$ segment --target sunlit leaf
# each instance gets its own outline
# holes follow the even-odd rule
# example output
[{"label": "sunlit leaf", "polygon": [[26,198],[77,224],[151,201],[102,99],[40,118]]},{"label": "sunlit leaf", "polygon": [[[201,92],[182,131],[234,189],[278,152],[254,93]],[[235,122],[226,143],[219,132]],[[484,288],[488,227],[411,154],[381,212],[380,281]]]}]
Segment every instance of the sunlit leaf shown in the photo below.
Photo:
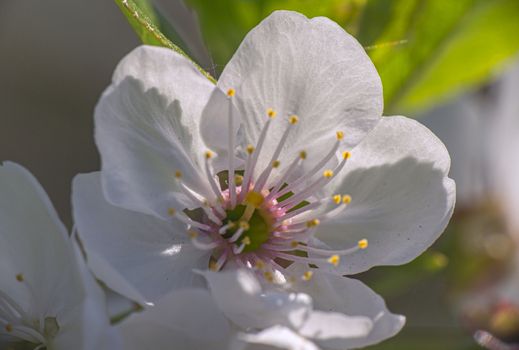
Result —
[{"label": "sunlit leaf", "polygon": [[[519,20],[519,2],[515,0],[459,0],[455,1],[443,0],[402,0],[398,1],[372,0],[367,3],[359,31],[359,39],[365,45],[375,45],[369,52],[383,80],[386,113],[415,111],[427,108],[465,89],[481,84],[501,70],[506,62],[519,50]],[[397,41],[398,45],[386,45]]]},{"label": "sunlit leaf", "polygon": [[[175,51],[191,60],[191,58],[177,45],[170,40],[161,30],[159,21],[160,17],[158,13],[156,13],[150,1],[148,0],[114,0],[119,7],[136,33],[139,37],[143,44],[166,47]],[[214,78],[208,73],[200,67],[197,63],[193,62],[199,70],[203,74],[210,80],[215,82]]]}]

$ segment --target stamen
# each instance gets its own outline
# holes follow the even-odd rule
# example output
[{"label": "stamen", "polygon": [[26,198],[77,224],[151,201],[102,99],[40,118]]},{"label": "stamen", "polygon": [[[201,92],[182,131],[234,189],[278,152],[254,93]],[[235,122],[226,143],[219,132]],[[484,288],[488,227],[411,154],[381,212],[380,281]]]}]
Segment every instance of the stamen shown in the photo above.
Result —
[{"label": "stamen", "polygon": [[219,187],[211,170],[209,162],[212,158],[214,154],[210,151],[205,152],[205,169],[206,173],[210,186],[215,194],[217,196],[218,200],[223,201],[223,198],[221,193],[221,189]]},{"label": "stamen", "polygon": [[198,240],[198,233],[195,231],[191,231],[187,234],[191,237],[191,242],[195,248],[199,249],[200,250],[212,250],[220,245],[220,244],[214,241],[208,243]]},{"label": "stamen", "polygon": [[229,222],[221,227],[218,232],[222,235],[226,233],[229,228],[232,228],[236,225],[233,222],[229,221]]},{"label": "stamen", "polygon": [[266,197],[266,201],[270,201],[271,199],[275,197],[290,176],[295,170],[297,167],[302,161],[302,160],[306,159],[306,152],[302,151],[298,157],[290,164],[286,172],[285,173],[272,190]]},{"label": "stamen", "polygon": [[338,255],[332,255],[328,260],[328,262],[336,267],[339,265],[340,261],[340,256]]},{"label": "stamen", "polygon": [[19,282],[23,282],[24,280],[24,275],[20,273],[21,274],[17,274],[16,276],[16,280]]},{"label": "stamen", "polygon": [[368,241],[367,239],[363,239],[358,242],[358,247],[361,249],[366,249],[368,246]]},{"label": "stamen", "polygon": [[291,191],[296,187],[313,176],[329,162],[336,153],[342,140],[338,139],[328,154],[309,171],[295,180],[287,186],[281,191],[279,192],[278,197],[283,195]]},{"label": "stamen", "polygon": [[168,208],[168,215],[174,217],[180,221],[190,226],[198,228],[202,230],[208,231],[211,229],[210,226],[200,223],[191,219],[184,214],[184,213],[180,214],[173,208]]},{"label": "stamen", "polygon": [[282,203],[282,208],[288,208],[294,205],[298,204],[303,200],[310,196],[311,194],[315,193],[332,179],[334,175],[340,172],[344,167],[346,163],[349,158],[349,152],[343,152],[343,159],[335,169],[336,170],[325,170],[323,173],[323,177],[317,180],[305,189],[300,191],[298,194],[291,197]]},{"label": "stamen", "polygon": [[249,226],[247,222],[243,221],[241,221],[238,229],[228,240],[230,243],[234,243],[235,242],[240,238],[244,231],[247,231],[249,228]]},{"label": "stamen", "polygon": [[[260,191],[262,190],[270,175],[273,168],[279,166],[279,162],[278,159],[282,149],[286,142],[287,138],[292,126],[296,125],[298,121],[298,116],[292,115],[289,119],[289,125],[286,129],[281,138],[272,156],[269,164],[262,173],[259,177],[254,187],[254,191]],[[277,162],[277,166],[274,166],[275,162]]]},{"label": "stamen", "polygon": [[[241,246],[234,245],[232,248],[234,254],[237,255],[242,253],[246,246],[247,245],[246,242],[243,242],[239,245]],[[250,245],[250,238],[248,241]],[[249,238],[247,237],[244,238],[245,241],[245,238]]]},{"label": "stamen", "polygon": [[264,261],[260,259],[257,259],[255,262],[255,266],[254,264],[255,269],[259,270],[263,270],[265,267],[266,266]]},{"label": "stamen", "polygon": [[309,270],[310,271],[307,271],[303,274],[302,279],[305,281],[310,281],[313,275],[313,272]]},{"label": "stamen", "polygon": [[204,211],[207,215],[209,219],[218,225],[221,225],[221,220],[217,217],[216,217],[212,211],[208,206],[208,205],[207,201],[203,200],[197,196],[181,181],[181,177],[178,177],[177,180],[179,186],[183,193],[194,202],[198,204]]},{"label": "stamen", "polygon": [[220,271],[223,266],[227,260],[229,254],[227,250],[223,252],[216,262],[212,261],[210,262],[210,266],[209,266],[212,271]]},{"label": "stamen", "polygon": [[[234,125],[233,106],[231,97],[234,96],[234,90],[230,89],[228,93],[229,101],[229,106],[228,129],[229,133],[228,152],[228,161],[229,159],[228,168],[228,184],[230,199],[231,206],[233,209],[236,204],[236,189],[234,179],[235,172],[234,163]],[[229,95],[230,91],[232,95]]]},{"label": "stamen", "polygon": [[313,220],[309,220],[306,224],[307,227],[310,228],[315,227],[320,224],[320,223],[319,219],[311,219]]},{"label": "stamen", "polygon": [[244,176],[244,185],[242,188],[243,196],[245,196],[249,189],[252,176],[254,172],[257,161],[267,134],[271,121],[275,117],[276,113],[271,108],[266,112],[269,117],[262,130],[257,144],[256,150],[250,154],[251,156],[251,160],[248,168],[245,169]]},{"label": "stamen", "polygon": [[366,249],[368,247],[368,243],[367,239],[363,239],[359,241],[355,247],[339,250],[330,250],[313,247],[306,245],[297,244],[296,250],[301,250],[306,252],[324,256],[328,256],[333,255],[342,256],[354,253],[362,249]]}]

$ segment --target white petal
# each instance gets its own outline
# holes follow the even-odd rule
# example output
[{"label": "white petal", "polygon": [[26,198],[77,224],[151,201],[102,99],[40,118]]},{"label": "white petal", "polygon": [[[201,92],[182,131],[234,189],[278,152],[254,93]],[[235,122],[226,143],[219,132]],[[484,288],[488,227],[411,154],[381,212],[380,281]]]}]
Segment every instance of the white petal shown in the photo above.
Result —
[{"label": "white petal", "polygon": [[297,327],[301,326],[311,308],[311,300],[307,295],[299,293],[289,293],[281,291],[269,290],[263,291],[256,277],[247,269],[222,271],[217,273],[208,271],[202,273],[208,283],[216,302],[222,311],[235,323],[244,329],[251,328],[265,328],[275,324]]},{"label": "white petal", "polygon": [[134,314],[127,320],[123,321],[119,328],[124,341],[124,348],[129,350],[136,349],[140,350],[148,348],[161,349],[184,349],[189,350],[210,349],[224,349],[230,335],[230,327],[228,321],[215,304],[209,292],[203,289],[186,289],[172,292],[156,303],[156,305],[140,313]]},{"label": "white petal", "polygon": [[334,312],[313,311],[298,332],[303,336],[324,342],[331,343],[339,343],[338,348],[342,348],[342,338],[357,338],[367,336],[371,331],[373,324],[370,318],[358,316],[351,317],[340,313]]},{"label": "white petal", "polygon": [[[78,266],[68,238],[68,234],[64,226],[59,219],[48,197],[36,179],[24,168],[14,163],[6,162],[0,168],[0,290],[13,297],[25,307],[33,307],[35,312],[42,308],[55,312],[63,307],[73,308],[81,301],[83,288],[82,281],[77,272]],[[32,296],[29,292],[31,288],[37,291],[37,300],[31,300]],[[19,274],[23,275],[24,282],[20,283],[15,277]],[[27,305],[32,301],[39,305]]]},{"label": "white petal", "polygon": [[[309,282],[300,282],[294,287],[299,291],[310,295],[314,303],[314,310],[323,310],[327,312],[329,319],[333,319],[333,312],[351,316],[361,316],[357,325],[359,332],[355,335],[349,337],[346,331],[343,339],[337,338],[325,340],[316,340],[317,344],[326,349],[349,349],[363,347],[374,344],[393,336],[400,331],[406,321],[403,316],[391,314],[385,306],[384,300],[361,282],[353,279],[320,272],[316,272]],[[366,318],[372,321],[372,327],[366,336],[362,336],[362,327],[367,325]],[[291,271],[297,271],[297,267],[291,267]]]},{"label": "white petal", "polygon": [[332,220],[323,220],[315,237],[334,249],[355,246],[360,239],[368,238],[369,248],[353,253],[342,259],[337,271],[343,274],[352,274],[364,271],[376,265],[396,265],[408,262],[420,254],[434,242],[444,230],[452,214],[455,200],[455,184],[447,175],[449,170],[450,160],[448,153],[443,144],[427,128],[415,121],[404,117],[385,117],[360,145],[354,149],[344,174],[339,175],[333,189],[334,193],[347,194],[351,195],[353,201],[343,213]]},{"label": "white petal", "polygon": [[180,101],[181,106],[185,116],[186,122],[196,124],[200,119],[202,111],[208,100],[214,85],[193,66],[192,62],[172,50],[154,46],[140,46],[128,54],[118,65],[112,78],[113,84],[117,85],[128,77],[132,77],[140,81],[146,90],[154,88],[171,103],[176,100]]},{"label": "white petal", "polygon": [[147,89],[143,82],[128,76],[117,85],[108,87],[95,109],[96,141],[101,155],[102,167],[103,187],[108,200],[114,204],[129,209],[166,218],[168,207],[176,207],[181,210],[187,206],[192,207],[197,205],[186,200],[186,196],[181,194],[175,175],[178,170],[183,174],[182,179],[191,189],[209,199],[213,196],[203,170],[202,159],[204,148],[198,130],[198,123],[189,112],[189,106],[185,106],[182,100],[172,100],[156,88]]},{"label": "white petal", "polygon": [[[309,150],[309,157],[320,157],[322,149],[330,148],[335,140],[335,131],[340,130],[345,132],[344,147],[350,148],[357,144],[377,123],[382,113],[382,86],[375,68],[360,44],[337,24],[324,17],[309,19],[298,13],[286,11],[276,11],[261,23],[248,34],[223,72],[218,84],[224,91],[235,87],[237,107],[244,119],[245,139],[254,145],[267,118],[266,112],[269,107],[277,111],[278,116],[269,132],[261,162],[265,165],[287,125],[287,117],[292,114],[299,115],[300,121],[289,137],[280,158],[282,164],[288,164],[301,149]],[[313,166],[309,158],[308,165]]]},{"label": "white petal", "polygon": [[[116,338],[111,334],[104,301],[104,296],[73,248],[65,228],[59,219],[48,197],[40,185],[29,172],[20,166],[6,161],[0,168],[0,290],[10,296],[34,317],[55,317],[58,323],[59,329],[52,348],[58,350],[72,349],[86,350],[94,348],[105,350],[118,348]],[[102,347],[98,341],[110,340],[112,347]],[[17,281],[17,274],[23,275],[23,282]]]},{"label": "white petal", "polygon": [[236,349],[245,350],[268,350],[272,349],[301,350],[320,350],[317,346],[309,340],[306,339],[290,329],[282,326],[274,326],[255,334],[249,333],[239,335],[239,339],[244,343],[236,343]]},{"label": "white petal", "polygon": [[87,255],[87,261],[94,274],[116,292],[139,302],[153,301],[175,288],[193,285],[199,278],[191,272],[193,268],[206,268],[208,263],[208,253],[195,249],[186,238],[184,226],[174,221],[164,221],[155,217],[119,208],[111,205],[104,199],[101,189],[99,172],[76,176],[73,185],[73,205],[74,217],[80,237]]},{"label": "white petal", "polygon": [[105,350],[113,350],[122,349],[122,342],[118,333],[115,328],[111,326],[108,318],[106,300],[103,292],[88,270],[83,261],[79,249],[76,249],[76,255],[80,264],[81,275],[84,281],[86,298],[82,304],[66,315],[58,319],[59,325],[59,333],[49,346],[49,348],[60,350],[67,350],[71,349],[86,350],[94,349]]}]

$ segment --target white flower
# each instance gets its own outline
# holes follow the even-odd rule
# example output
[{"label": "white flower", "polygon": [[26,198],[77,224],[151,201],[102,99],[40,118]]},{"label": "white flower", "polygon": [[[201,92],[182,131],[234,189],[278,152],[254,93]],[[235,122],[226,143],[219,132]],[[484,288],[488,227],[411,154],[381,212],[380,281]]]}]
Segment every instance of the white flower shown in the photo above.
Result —
[{"label": "white flower", "polygon": [[45,192],[28,171],[16,164],[5,162],[0,168],[0,348],[4,349],[15,343],[26,342],[31,344],[31,349],[64,350],[117,349],[117,340],[111,332],[105,309],[103,294],[76,254],[64,226],[60,221]]},{"label": "white flower", "polygon": [[454,182],[447,177],[450,161],[443,144],[427,129],[415,121],[402,117],[382,118],[382,87],[375,69],[359,43],[336,24],[325,18],[308,19],[297,13],[281,11],[274,13],[249,33],[224,71],[216,88],[184,58],[169,50],[155,47],[140,47],[124,58],[115,71],[112,84],[104,93],[95,111],[96,139],[102,162],[101,173],[78,176],[74,184],[74,215],[88,258],[89,265],[96,275],[113,289],[139,302],[154,301],[174,289],[204,283],[192,272],[193,268],[218,270],[238,267],[253,270],[267,282],[284,283],[310,279],[313,266],[340,275],[362,272],[376,265],[393,265],[409,262],[434,242],[444,229],[452,213],[455,195]]}]

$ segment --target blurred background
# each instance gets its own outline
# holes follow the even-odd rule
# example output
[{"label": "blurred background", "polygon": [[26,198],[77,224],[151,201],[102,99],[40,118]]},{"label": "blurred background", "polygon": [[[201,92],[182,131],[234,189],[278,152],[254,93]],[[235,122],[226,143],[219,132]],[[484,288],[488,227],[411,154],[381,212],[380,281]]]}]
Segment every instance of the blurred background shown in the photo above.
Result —
[{"label": "blurred background", "polygon": [[333,19],[359,40],[377,67],[384,85],[385,115],[401,114],[418,119],[434,131],[445,143],[452,157],[451,175],[457,182],[458,196],[455,214],[446,232],[433,248],[413,262],[402,267],[380,267],[356,277],[364,280],[385,298],[393,312],[405,314],[408,320],[406,329],[393,339],[370,349],[481,349],[477,342],[496,350],[518,349],[519,339],[519,0],[312,0],[104,0],[48,0],[42,1],[0,0],[0,160],[16,161],[29,168],[43,184],[65,222],[71,227],[69,200],[71,180],[76,173],[98,170],[99,159],[93,140],[93,109],[100,94],[109,83],[114,67],[123,56],[142,42],[183,50],[212,76],[217,77],[247,32],[275,9],[297,10],[310,17],[323,15]]}]

